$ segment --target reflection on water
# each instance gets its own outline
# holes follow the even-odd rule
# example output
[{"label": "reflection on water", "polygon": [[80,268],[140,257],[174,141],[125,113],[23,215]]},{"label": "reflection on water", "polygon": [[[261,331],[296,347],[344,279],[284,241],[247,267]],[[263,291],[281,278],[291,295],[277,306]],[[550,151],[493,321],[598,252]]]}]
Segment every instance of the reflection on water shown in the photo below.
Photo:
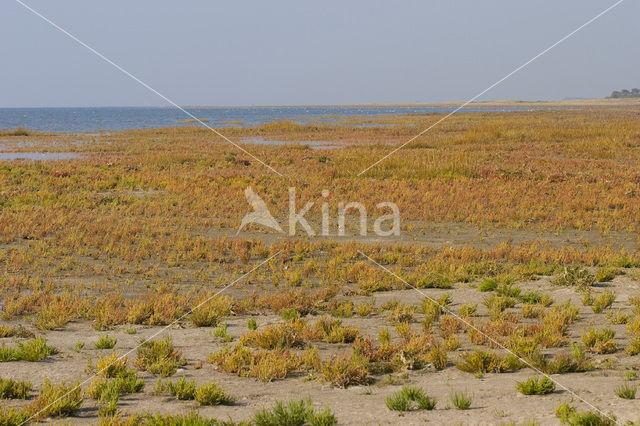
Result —
[{"label": "reflection on water", "polygon": [[0,160],[34,160],[39,161],[54,160],[58,160],[76,159],[84,157],[80,154],[71,152],[0,152]]}]

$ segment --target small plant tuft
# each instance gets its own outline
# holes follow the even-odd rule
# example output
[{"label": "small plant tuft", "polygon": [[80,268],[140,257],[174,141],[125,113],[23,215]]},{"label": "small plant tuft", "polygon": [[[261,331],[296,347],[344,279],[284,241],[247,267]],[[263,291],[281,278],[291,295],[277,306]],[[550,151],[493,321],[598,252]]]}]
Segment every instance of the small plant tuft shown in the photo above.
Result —
[{"label": "small plant tuft", "polygon": [[386,398],[386,404],[389,409],[395,411],[426,410],[433,410],[436,405],[436,400],[427,396],[421,388],[405,386],[401,390]]},{"label": "small plant tuft", "polygon": [[452,393],[451,397],[451,401],[454,406],[455,407],[460,410],[466,410],[470,408],[472,401],[471,397],[465,393],[455,391],[457,392]]},{"label": "small plant tuft", "polygon": [[111,349],[116,345],[117,341],[116,339],[111,337],[107,335],[101,335],[95,345],[95,348],[98,349],[102,350],[107,349]]},{"label": "small plant tuft", "polygon": [[13,379],[6,379],[0,378],[0,398],[5,399],[27,399],[28,395],[32,388],[31,383],[22,381],[17,381]]},{"label": "small plant tuft", "polygon": [[227,394],[227,393],[214,382],[210,382],[197,388],[194,396],[196,401],[203,405],[232,405],[235,403],[235,399]]},{"label": "small plant tuft", "polygon": [[635,399],[637,388],[638,387],[634,384],[624,383],[624,384],[620,386],[615,389],[615,394],[619,397],[625,399]]},{"label": "small plant tuft", "polygon": [[300,400],[298,401],[291,401],[287,404],[278,401],[271,410],[263,409],[256,412],[253,418],[253,423],[257,426],[301,426],[305,425],[316,426],[332,426],[337,425],[337,420],[328,408],[319,413],[315,413],[310,400]]},{"label": "small plant tuft", "polygon": [[555,386],[554,382],[544,375],[543,377],[539,378],[531,378],[523,382],[518,382],[516,385],[516,389],[520,392],[525,395],[543,395],[551,393],[555,391]]}]

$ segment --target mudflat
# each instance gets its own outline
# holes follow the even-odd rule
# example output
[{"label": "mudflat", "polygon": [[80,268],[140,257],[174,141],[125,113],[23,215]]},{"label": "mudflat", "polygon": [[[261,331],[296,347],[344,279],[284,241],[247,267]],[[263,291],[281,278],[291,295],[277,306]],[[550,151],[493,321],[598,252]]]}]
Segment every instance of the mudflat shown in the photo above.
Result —
[{"label": "mudflat", "polygon": [[[1,153],[66,153],[58,156],[12,155],[0,162],[0,398],[0,423],[143,424],[299,423],[320,424],[558,424],[609,424],[639,421],[636,397],[640,335],[640,254],[637,247],[640,210],[640,108],[633,102],[606,101],[584,105],[575,100],[570,109],[459,113],[385,159],[388,153],[440,118],[439,114],[347,117],[303,124],[288,121],[221,129],[233,144],[198,126],[99,133],[40,133],[27,130],[0,132]],[[261,200],[274,222],[250,223],[239,230],[243,218],[260,204],[247,204],[247,188]],[[313,202],[304,216],[311,234],[298,221],[296,233],[290,232],[292,189],[297,213]],[[397,231],[391,219],[374,224],[390,211],[379,203],[394,203],[400,213]],[[362,206],[343,212],[346,202]],[[242,142],[257,139],[278,144]]]}]

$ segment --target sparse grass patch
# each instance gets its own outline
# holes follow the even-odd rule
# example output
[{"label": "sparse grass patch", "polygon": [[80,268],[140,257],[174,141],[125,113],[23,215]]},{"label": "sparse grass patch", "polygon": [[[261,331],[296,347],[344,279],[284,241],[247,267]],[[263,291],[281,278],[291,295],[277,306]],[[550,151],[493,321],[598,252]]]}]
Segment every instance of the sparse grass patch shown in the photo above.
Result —
[{"label": "sparse grass patch", "polygon": [[255,351],[245,346],[240,342],[234,346],[228,345],[222,349],[210,355],[208,359],[210,363],[216,364],[221,371],[233,373],[243,377],[254,377],[265,382],[269,382],[275,379],[283,379],[292,371],[298,368],[301,364],[302,360],[295,354],[288,350],[265,350]]},{"label": "sparse grass patch", "polygon": [[622,273],[618,268],[612,267],[603,267],[605,268],[600,268],[596,271],[595,278],[596,282],[608,282],[614,279],[618,275]]},{"label": "sparse grass patch", "polygon": [[606,317],[610,320],[612,324],[626,324],[630,321],[631,317],[629,314],[622,312],[619,309],[615,312],[607,312]]},{"label": "sparse grass patch", "polygon": [[243,335],[240,339],[242,343],[248,346],[257,347],[265,349],[283,349],[295,347],[300,347],[304,345],[303,332],[307,329],[307,324],[303,320],[293,319],[283,324],[277,324],[251,331]]},{"label": "sparse grass patch", "polygon": [[365,358],[358,354],[354,353],[349,356],[334,356],[322,364],[321,379],[341,388],[345,388],[352,385],[364,385],[369,384],[372,380],[368,370],[368,362]]},{"label": "sparse grass patch", "polygon": [[57,349],[47,345],[45,339],[41,337],[37,337],[37,338],[18,343],[16,348],[7,347],[4,343],[0,348],[0,362],[5,362],[19,360],[35,362],[57,353]]},{"label": "sparse grass patch", "polygon": [[298,311],[295,307],[290,307],[292,308],[285,308],[281,309],[279,313],[282,318],[287,321],[292,321],[296,320],[300,318],[300,315]]},{"label": "sparse grass patch", "polygon": [[456,391],[451,394],[451,401],[454,407],[460,410],[466,410],[470,408],[472,401],[471,397],[464,392],[460,392]]},{"label": "sparse grass patch", "polygon": [[635,399],[637,388],[638,387],[634,384],[625,383],[615,389],[615,394],[619,397],[625,399]]},{"label": "sparse grass patch", "polygon": [[334,319],[325,316],[319,318],[316,322],[312,333],[305,333],[310,337],[314,339],[321,339],[328,343],[352,343],[358,336],[359,332],[358,328],[343,326],[340,320]]},{"label": "sparse grass patch", "polygon": [[30,409],[32,413],[37,413],[37,418],[54,417],[67,417],[76,413],[79,409],[83,401],[81,388],[79,383],[67,384],[65,381],[54,385],[46,378],[40,388],[40,392],[31,405]]},{"label": "sparse grass patch", "polygon": [[332,426],[337,425],[337,419],[328,408],[316,414],[310,400],[300,400],[298,401],[291,401],[285,405],[279,400],[271,410],[266,409],[262,409],[255,413],[252,422],[257,426],[301,426],[305,425],[316,426]]},{"label": "sparse grass patch", "polygon": [[513,365],[510,358],[502,358],[494,353],[476,349],[472,352],[467,352],[460,355],[461,361],[456,364],[456,367],[462,371],[475,374],[480,375],[490,372],[501,372],[517,368],[520,366]]},{"label": "sparse grass patch", "polygon": [[0,406],[0,425],[5,426],[19,426],[24,424],[28,424],[28,420],[31,416],[31,412],[28,408],[24,408],[8,407]]},{"label": "sparse grass patch", "polygon": [[592,308],[594,313],[601,313],[604,309],[608,308],[612,305],[615,300],[615,296],[610,290],[605,290],[602,294],[598,296],[593,299],[593,304]]},{"label": "sparse grass patch", "polygon": [[626,353],[632,356],[634,356],[640,354],[640,338],[635,338],[633,339],[632,339],[629,345],[626,350]]},{"label": "sparse grass patch", "polygon": [[250,330],[256,330],[258,327],[257,321],[252,317],[251,319],[250,317],[247,323],[247,328]]},{"label": "sparse grass patch", "polygon": [[23,342],[19,342],[17,345],[17,350],[16,355],[17,359],[32,362],[38,361],[54,354],[58,353],[57,349],[47,345],[45,339],[41,337],[37,337],[37,338]]},{"label": "sparse grass patch", "polygon": [[235,399],[227,394],[227,393],[214,382],[212,382],[199,386],[195,391],[194,397],[196,401],[203,405],[232,405],[235,403]]},{"label": "sparse grass patch", "polygon": [[171,339],[168,337],[163,340],[157,340],[145,341],[137,350],[137,359],[135,364],[139,369],[148,371],[166,378],[176,373],[177,368],[186,364],[186,362],[183,358],[181,352],[175,348]]},{"label": "sparse grass patch", "polygon": [[119,353],[115,352],[107,357],[99,357],[99,358],[96,364],[96,374],[102,377],[107,378],[112,378],[119,377],[127,371],[128,359],[127,357],[122,357]]},{"label": "sparse grass patch", "polygon": [[375,302],[372,300],[368,302],[364,302],[356,306],[356,314],[361,317],[366,317],[370,315],[373,310]]},{"label": "sparse grass patch", "polygon": [[3,343],[0,347],[0,362],[6,362],[16,360],[17,358],[15,349],[7,346]]},{"label": "sparse grass patch", "polygon": [[522,307],[522,316],[525,318],[539,318],[543,315],[544,311],[544,309],[540,306],[536,304],[529,303],[525,303]]},{"label": "sparse grass patch", "polygon": [[17,381],[13,379],[6,379],[0,378],[0,398],[7,399],[26,399],[31,391],[32,387],[31,383],[23,381]]},{"label": "sparse grass patch", "polygon": [[558,286],[562,286],[573,287],[581,291],[587,289],[595,283],[595,276],[592,274],[585,268],[578,266],[567,266],[551,280],[551,284]]},{"label": "sparse grass patch", "polygon": [[232,300],[228,297],[219,295],[200,303],[202,305],[196,304],[197,307],[192,311],[189,317],[191,322],[197,327],[209,327],[217,325],[222,317],[227,316],[231,313],[232,305]]},{"label": "sparse grass patch", "polygon": [[216,337],[222,342],[229,342],[233,341],[233,337],[228,335],[227,332],[227,324],[221,324],[212,331],[212,335]]},{"label": "sparse grass patch", "polygon": [[433,410],[436,405],[436,400],[427,396],[421,388],[405,386],[401,390],[386,398],[385,403],[390,410],[397,411],[424,410]]},{"label": "sparse grass patch", "polygon": [[[348,300],[343,301],[339,303],[334,299],[329,305],[328,308],[332,316],[342,318],[352,318],[354,311],[354,305],[352,301]],[[332,303],[335,302],[335,304]]]},{"label": "sparse grass patch", "polygon": [[113,378],[108,378],[100,377],[93,380],[90,384],[87,390],[87,395],[92,398],[103,401],[109,400],[114,398],[114,395],[117,396],[124,394],[136,393],[141,392],[144,387],[144,380],[140,379],[133,370],[126,370],[126,371]]},{"label": "sparse grass patch", "polygon": [[493,279],[485,279],[478,285],[477,289],[482,292],[486,292],[493,291],[498,287],[498,283],[497,280]]},{"label": "sparse grass patch", "polygon": [[483,298],[483,303],[486,307],[492,320],[497,320],[500,316],[502,312],[508,308],[512,308],[516,305],[516,301],[513,297],[502,295],[494,294],[491,296]]},{"label": "sparse grass patch", "polygon": [[[131,422],[118,423],[109,421],[99,426],[132,426],[138,424],[145,426],[218,426],[225,425],[228,423],[221,422],[214,418],[208,418],[193,412],[185,415],[179,414],[171,415],[151,414],[149,413],[139,418],[133,418]],[[228,422],[229,426],[233,426],[233,422]]]},{"label": "sparse grass patch", "polygon": [[168,383],[168,388],[169,392],[179,400],[191,400],[195,399],[196,389],[196,385],[194,381],[187,381],[184,377],[176,382],[172,382]]},{"label": "sparse grass patch", "polygon": [[542,363],[539,363],[539,367],[549,374],[561,374],[575,372],[582,372],[592,370],[594,367],[590,360],[587,358],[583,347],[574,343],[569,353],[560,353],[555,358],[549,361],[542,359]]},{"label": "sparse grass patch", "polygon": [[107,349],[111,349],[116,345],[117,341],[116,339],[111,337],[108,335],[101,335],[95,345],[95,348],[100,350]]},{"label": "sparse grass patch", "polygon": [[473,317],[477,315],[477,304],[464,304],[459,307],[458,313],[462,318],[466,318]]},{"label": "sparse grass patch", "polygon": [[581,336],[581,339],[588,351],[600,354],[604,354],[616,352],[618,348],[615,342],[615,331],[611,329],[607,328],[598,331],[596,328],[590,328],[586,333]]},{"label": "sparse grass patch", "polygon": [[22,325],[12,326],[4,324],[0,324],[0,338],[10,337],[31,338],[35,337],[33,332],[27,329]]},{"label": "sparse grass patch", "polygon": [[614,420],[591,411],[585,412],[579,412],[572,406],[566,403],[563,403],[556,408],[556,417],[558,417],[562,424],[566,424],[572,426],[611,426],[616,424]]},{"label": "sparse grass patch", "polygon": [[420,306],[419,311],[424,314],[425,318],[424,317],[423,323],[425,326],[429,326],[439,319],[440,315],[445,312],[448,307],[452,302],[451,295],[449,294],[444,294],[437,299],[425,298],[422,302]]},{"label": "sparse grass patch", "polygon": [[551,393],[555,391],[555,383],[547,377],[545,376],[539,378],[531,378],[523,382],[519,382],[515,385],[517,390],[525,395],[543,395]]}]

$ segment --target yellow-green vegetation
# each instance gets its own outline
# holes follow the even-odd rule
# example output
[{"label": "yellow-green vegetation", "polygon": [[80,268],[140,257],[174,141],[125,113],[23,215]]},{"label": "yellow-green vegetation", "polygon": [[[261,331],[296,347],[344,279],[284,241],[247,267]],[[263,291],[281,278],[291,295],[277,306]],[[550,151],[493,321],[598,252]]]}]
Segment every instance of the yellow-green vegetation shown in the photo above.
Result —
[{"label": "yellow-green vegetation", "polygon": [[49,356],[57,353],[57,349],[47,345],[45,339],[41,337],[40,337],[22,342],[18,342],[17,347],[13,348],[7,346],[3,343],[0,349],[0,362],[14,361],[19,360],[34,362],[41,360]]},{"label": "yellow-green vegetation", "polygon": [[29,420],[30,416],[29,411],[24,409],[19,409],[14,407],[10,407],[0,406],[0,424],[10,426],[19,425],[23,424]]},{"label": "yellow-green vegetation", "polygon": [[468,394],[464,392],[460,392],[456,391],[451,394],[451,401],[454,407],[459,410],[466,410],[471,407],[472,399]]},{"label": "yellow-green vegetation", "polygon": [[428,397],[422,389],[414,387],[404,386],[400,391],[386,398],[385,403],[390,410],[397,411],[424,410],[433,410],[436,405],[435,399]]},{"label": "yellow-green vegetation", "polygon": [[195,390],[195,394],[194,396],[196,401],[203,405],[234,405],[235,399],[227,394],[227,393],[214,382],[209,382],[211,383],[201,385]]},{"label": "yellow-green vegetation", "polygon": [[231,299],[225,296],[214,296],[205,298],[202,302],[198,303],[191,313],[190,315],[190,319],[193,324],[198,327],[208,327],[217,325],[221,317],[229,315],[232,307]]},{"label": "yellow-green vegetation", "polygon": [[625,383],[615,389],[615,392],[618,397],[625,399],[635,399],[637,389],[637,385],[633,384]]},{"label": "yellow-green vegetation", "polygon": [[37,397],[35,398],[30,407],[31,412],[38,418],[51,417],[67,417],[72,415],[78,411],[83,401],[82,390],[79,383],[69,383],[63,382],[56,384],[52,384],[47,378],[40,387],[40,391]]},{"label": "yellow-green vegetation", "polygon": [[181,400],[194,400],[196,391],[196,386],[195,381],[188,381],[183,376],[179,381],[175,382],[170,382],[167,386],[170,393],[178,399]]},{"label": "yellow-green vegetation", "polygon": [[170,338],[166,338],[161,340],[156,340],[144,341],[137,350],[137,358],[135,364],[139,369],[148,371],[155,374],[165,377],[171,376],[177,371],[178,367],[185,365],[186,361],[184,360],[180,351],[175,348]]},{"label": "yellow-green vegetation", "polygon": [[591,327],[586,333],[581,336],[581,340],[589,351],[600,354],[614,353],[618,348],[615,339],[615,331],[609,328],[599,330]]},{"label": "yellow-green vegetation", "polygon": [[[640,214],[640,123],[635,108],[610,108],[457,114],[359,177],[358,173],[440,116],[411,115],[374,117],[385,126],[366,126],[371,116],[301,124],[286,121],[244,128],[228,126],[224,133],[234,140],[250,137],[289,141],[284,146],[252,145],[249,150],[285,175],[281,177],[196,126],[73,136],[17,130],[0,133],[3,142],[18,150],[58,151],[85,152],[80,159],[51,162],[0,161],[0,340],[0,360],[8,370],[22,361],[49,360],[28,366],[38,373],[93,357],[89,370],[99,376],[46,416],[73,414],[85,394],[88,417],[99,413],[101,424],[223,424],[219,420],[195,415],[133,414],[120,400],[147,398],[143,377],[187,375],[179,380],[157,382],[158,400],[179,406],[230,404],[234,401],[218,384],[239,397],[238,387],[256,385],[255,389],[286,389],[304,380],[320,382],[327,399],[345,391],[336,388],[370,385],[388,404],[369,407],[380,422],[390,422],[390,416],[430,416],[441,422],[440,412],[395,413],[434,408],[436,398],[447,402],[449,395],[411,385],[395,393],[387,387],[427,383],[460,368],[471,384],[506,378],[502,373],[534,367],[547,374],[584,373],[570,379],[592,379],[630,369],[640,351],[640,252],[635,245]],[[321,230],[321,203],[327,202],[332,234],[339,202],[359,201],[375,216],[379,201],[397,202],[402,214],[401,238],[375,238],[357,236],[357,214],[347,214],[347,238],[284,236],[252,223],[236,235],[241,218],[250,210],[243,192],[249,185],[261,196],[281,225],[287,223],[287,186],[295,186],[297,211],[308,202],[315,202],[305,217],[315,231]],[[308,401],[295,401],[255,414],[256,424],[334,424],[332,413],[316,413]],[[517,390],[529,396],[553,392],[554,385],[542,376],[517,383]],[[558,416],[571,424],[587,424],[608,419],[576,408]],[[34,399],[42,408],[70,384],[47,384]],[[6,379],[0,386],[7,398],[30,397],[28,387]],[[19,423],[34,410],[1,408],[0,423]],[[631,383],[607,395],[621,407],[634,388]],[[317,152],[299,141],[328,141],[344,147]],[[142,340],[129,359],[107,350],[131,348],[136,332]],[[470,393],[454,393],[451,406],[470,407]],[[92,336],[79,335],[63,345],[67,332],[92,328]],[[180,336],[199,337],[197,352]],[[478,407],[479,421],[486,421],[487,407]],[[220,410],[245,411],[243,403]],[[504,395],[515,392],[510,384],[499,390]],[[543,410],[553,397],[538,398]],[[360,251],[389,270],[391,274],[361,255]],[[452,421],[465,414],[448,411]]]},{"label": "yellow-green vegetation", "polygon": [[96,350],[97,349],[111,349],[116,345],[117,341],[116,339],[107,335],[101,335],[95,345]]},{"label": "yellow-green vegetation", "polygon": [[257,426],[301,425],[326,426],[333,426],[338,424],[337,419],[327,407],[323,412],[316,413],[310,400],[301,400],[297,401],[293,400],[285,404],[279,400],[271,410],[265,408],[257,412],[251,422]]},{"label": "yellow-green vegetation", "polygon": [[523,382],[519,382],[515,385],[517,390],[525,395],[542,395],[554,392],[555,390],[555,383],[551,379],[545,376],[538,378],[532,378],[527,380]]},{"label": "yellow-green vegetation", "polygon": [[590,425],[601,426],[610,426],[616,424],[614,415],[609,414],[605,416],[600,413],[596,413],[592,411],[579,411],[574,407],[566,403],[563,403],[556,408],[556,417],[558,417],[562,424],[584,426]]},{"label": "yellow-green vegetation", "polygon": [[9,399],[26,399],[31,391],[32,387],[31,383],[23,381],[18,381],[11,379],[6,379],[0,378],[0,398]]},{"label": "yellow-green vegetation", "polygon": [[608,308],[612,305],[615,300],[615,296],[610,290],[605,290],[603,293],[593,299],[593,304],[592,308],[595,313],[601,313],[604,309]]},{"label": "yellow-green vegetation", "polygon": [[460,370],[471,373],[482,374],[490,372],[500,372],[519,369],[521,367],[517,359],[513,359],[511,355],[503,358],[492,352],[487,352],[476,349],[472,352],[469,352],[461,355],[461,362],[457,363],[456,365]]}]

